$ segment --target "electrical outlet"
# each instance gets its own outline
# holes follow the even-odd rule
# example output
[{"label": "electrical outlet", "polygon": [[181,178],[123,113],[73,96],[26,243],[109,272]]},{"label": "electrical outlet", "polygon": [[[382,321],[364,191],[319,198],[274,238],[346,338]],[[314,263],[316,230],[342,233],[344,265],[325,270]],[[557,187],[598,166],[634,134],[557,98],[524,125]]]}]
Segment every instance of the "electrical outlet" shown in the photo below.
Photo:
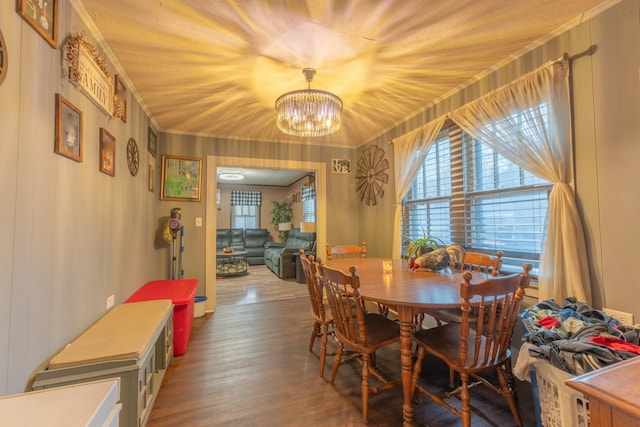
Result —
[{"label": "electrical outlet", "polygon": [[115,300],[115,295],[112,295],[107,298],[106,308],[109,309],[114,306]]},{"label": "electrical outlet", "polygon": [[634,325],[634,318],[633,314],[607,308],[603,308],[603,311],[608,315],[612,317],[620,322],[625,325],[629,326]]},{"label": "electrical outlet", "polygon": [[195,226],[197,227],[201,227],[202,225],[202,218],[200,217],[196,217],[195,220]]}]

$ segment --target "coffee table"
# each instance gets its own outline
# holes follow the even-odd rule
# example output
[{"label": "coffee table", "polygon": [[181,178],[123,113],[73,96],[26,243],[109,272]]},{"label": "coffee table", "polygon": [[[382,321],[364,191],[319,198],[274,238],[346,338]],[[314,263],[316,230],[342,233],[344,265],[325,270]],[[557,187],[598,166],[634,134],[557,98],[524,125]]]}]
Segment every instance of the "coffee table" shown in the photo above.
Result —
[{"label": "coffee table", "polygon": [[216,252],[216,275],[223,277],[246,274],[248,273],[247,251],[234,251],[232,252]]}]

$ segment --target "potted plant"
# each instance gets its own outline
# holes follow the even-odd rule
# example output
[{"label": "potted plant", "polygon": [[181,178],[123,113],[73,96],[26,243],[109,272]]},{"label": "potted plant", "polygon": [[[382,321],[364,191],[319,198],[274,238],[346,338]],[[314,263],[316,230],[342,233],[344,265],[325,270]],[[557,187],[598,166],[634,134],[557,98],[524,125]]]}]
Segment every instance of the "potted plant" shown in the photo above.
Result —
[{"label": "potted plant", "polygon": [[273,201],[273,207],[271,212],[272,218],[272,224],[274,225],[274,229],[279,232],[279,238],[281,242],[286,241],[288,234],[288,230],[280,230],[283,228],[288,228],[286,227],[281,227],[280,224],[288,224],[290,225],[293,218],[293,212],[290,199],[285,199],[284,201],[280,202],[276,200]]},{"label": "potted plant", "polygon": [[446,247],[446,245],[440,238],[426,236],[426,237],[419,238],[412,241],[410,243],[407,250],[407,254],[409,258],[413,258],[442,247]]}]

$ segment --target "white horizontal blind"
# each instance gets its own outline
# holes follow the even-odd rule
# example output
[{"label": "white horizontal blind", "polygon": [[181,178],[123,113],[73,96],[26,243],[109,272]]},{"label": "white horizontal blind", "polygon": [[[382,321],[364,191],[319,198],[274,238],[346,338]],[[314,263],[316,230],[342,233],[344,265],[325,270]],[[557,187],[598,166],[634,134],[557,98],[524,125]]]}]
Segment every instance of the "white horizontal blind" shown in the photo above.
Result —
[{"label": "white horizontal blind", "polygon": [[252,205],[231,205],[231,228],[254,229],[260,228],[260,206]]},{"label": "white horizontal blind", "polygon": [[303,186],[302,189],[302,198],[301,196],[303,207],[303,222],[316,222],[316,196],[315,189],[310,186]]},{"label": "white horizontal blind", "polygon": [[541,244],[545,230],[545,221],[551,184],[525,171],[479,141],[475,140],[454,124],[440,133],[417,174],[404,202],[403,229],[404,243],[425,235],[438,237],[447,243],[459,244],[470,250],[493,254],[499,250],[504,253],[505,271],[511,263],[517,270],[525,260],[537,266]]}]

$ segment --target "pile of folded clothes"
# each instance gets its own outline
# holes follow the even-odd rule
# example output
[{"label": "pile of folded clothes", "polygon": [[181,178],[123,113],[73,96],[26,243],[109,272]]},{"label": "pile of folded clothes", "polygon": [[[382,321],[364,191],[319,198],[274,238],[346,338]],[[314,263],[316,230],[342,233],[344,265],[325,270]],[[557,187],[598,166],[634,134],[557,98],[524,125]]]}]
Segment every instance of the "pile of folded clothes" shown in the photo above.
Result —
[{"label": "pile of folded clothes", "polygon": [[526,309],[520,316],[526,331],[522,339],[523,341],[514,371],[519,379],[526,379],[529,366],[537,360],[545,360],[556,367],[575,376],[640,355],[640,347],[639,343],[640,329],[622,324],[602,311],[593,308],[583,303],[577,302],[575,298],[566,298],[560,306],[552,299],[546,300]]}]

